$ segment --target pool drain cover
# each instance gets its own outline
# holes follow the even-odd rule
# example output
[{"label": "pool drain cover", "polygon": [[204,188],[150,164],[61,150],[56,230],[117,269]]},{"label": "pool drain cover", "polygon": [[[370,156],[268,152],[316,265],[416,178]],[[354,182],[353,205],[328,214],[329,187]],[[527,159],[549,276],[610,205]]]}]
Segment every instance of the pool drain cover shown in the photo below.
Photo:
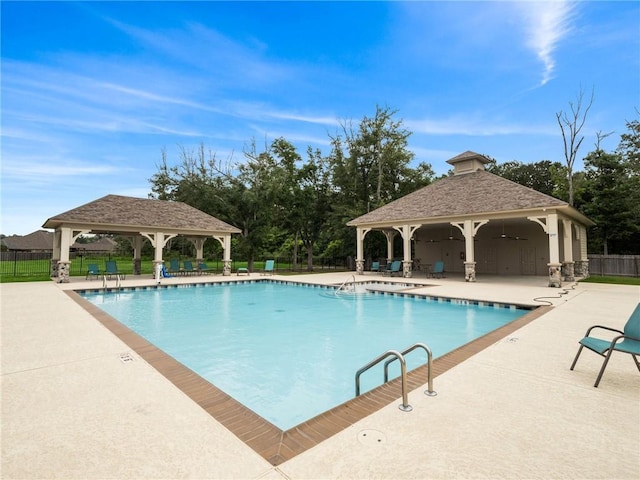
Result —
[{"label": "pool drain cover", "polygon": [[378,445],[386,443],[386,438],[385,434],[379,431],[371,429],[363,430],[358,433],[358,440],[361,444],[368,445]]},{"label": "pool drain cover", "polygon": [[124,363],[126,363],[133,362],[134,360],[133,356],[129,353],[128,352],[124,353],[121,353],[119,356],[120,360]]}]

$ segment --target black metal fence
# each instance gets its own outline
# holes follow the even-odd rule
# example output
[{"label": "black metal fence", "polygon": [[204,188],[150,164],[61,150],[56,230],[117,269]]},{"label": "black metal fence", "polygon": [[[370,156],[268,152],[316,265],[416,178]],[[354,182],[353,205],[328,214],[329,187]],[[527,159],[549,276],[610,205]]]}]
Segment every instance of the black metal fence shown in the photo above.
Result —
[{"label": "black metal fence", "polygon": [[[51,269],[51,260],[52,256],[50,252],[23,252],[12,251],[8,252],[0,252],[0,276],[11,277],[49,276]],[[97,264],[99,268],[104,268],[105,261],[113,259],[111,255],[97,254],[81,254],[72,252],[70,256],[71,264],[70,276],[77,276],[86,275],[89,264]],[[339,258],[313,257],[313,271],[348,270],[355,268],[349,258]],[[304,272],[308,270],[306,257],[294,265],[291,258],[281,257],[275,257],[275,272]],[[118,269],[124,273],[129,274],[133,273],[133,259],[118,257]],[[223,262],[221,258],[206,259],[207,267],[214,273],[221,273],[223,269]],[[153,274],[153,263],[150,258],[141,260],[141,274]],[[233,259],[231,267],[234,272],[240,267],[247,267],[247,260]],[[254,262],[254,271],[259,272],[264,268],[264,258]],[[169,258],[177,258],[170,255],[165,259],[168,263]],[[181,258],[178,260],[184,260],[190,258]]]}]

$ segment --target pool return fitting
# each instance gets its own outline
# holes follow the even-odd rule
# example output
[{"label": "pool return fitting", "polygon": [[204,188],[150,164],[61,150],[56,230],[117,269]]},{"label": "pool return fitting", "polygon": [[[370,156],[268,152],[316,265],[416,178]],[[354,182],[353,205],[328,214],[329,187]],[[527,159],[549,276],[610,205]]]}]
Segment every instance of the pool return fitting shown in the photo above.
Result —
[{"label": "pool return fitting", "polygon": [[424,394],[430,396],[434,396],[438,394],[433,389],[432,370],[431,366],[432,362],[432,353],[429,347],[422,343],[417,343],[401,352],[390,350],[377,357],[357,371],[355,377],[355,396],[360,396],[360,375],[379,363],[383,360],[388,359],[384,365],[384,383],[388,382],[388,365],[397,359],[400,362],[401,376],[402,403],[398,408],[403,411],[409,412],[413,409],[408,402],[406,362],[404,356],[417,348],[425,349],[427,356],[427,383],[428,387]]}]

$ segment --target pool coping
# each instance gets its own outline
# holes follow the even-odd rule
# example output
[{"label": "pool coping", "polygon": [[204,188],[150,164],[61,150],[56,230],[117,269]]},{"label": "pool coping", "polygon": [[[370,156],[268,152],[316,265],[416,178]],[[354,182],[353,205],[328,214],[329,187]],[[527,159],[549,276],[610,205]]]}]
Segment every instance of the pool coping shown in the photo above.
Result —
[{"label": "pool coping", "polygon": [[[104,289],[65,290],[66,294],[203,409],[272,465],[277,466],[306,451],[400,398],[400,379],[395,379],[285,431],[267,421],[112,317],[83,297],[81,293]],[[553,306],[523,306],[531,311],[519,318],[434,360],[432,368],[433,379],[551,310]],[[410,371],[407,376],[409,392],[426,384],[426,365]],[[324,285],[268,279],[241,280],[246,283],[268,281],[333,288],[337,285]],[[428,295],[402,292],[378,292],[384,294],[418,297],[428,297]],[[189,285],[135,287],[128,290],[184,287]],[[469,300],[468,303],[494,305],[494,302],[478,302]],[[436,296],[439,301],[453,300],[446,297]]]}]

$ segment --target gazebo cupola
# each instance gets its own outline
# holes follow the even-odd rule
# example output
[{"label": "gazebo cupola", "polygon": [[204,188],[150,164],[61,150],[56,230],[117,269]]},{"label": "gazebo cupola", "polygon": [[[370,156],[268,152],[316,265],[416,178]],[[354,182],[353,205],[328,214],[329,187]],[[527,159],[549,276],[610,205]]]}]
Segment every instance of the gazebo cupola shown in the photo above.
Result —
[{"label": "gazebo cupola", "polygon": [[485,171],[484,165],[490,162],[490,161],[487,157],[471,151],[466,151],[446,161],[454,167],[454,175],[459,175],[471,173],[478,171]]}]

